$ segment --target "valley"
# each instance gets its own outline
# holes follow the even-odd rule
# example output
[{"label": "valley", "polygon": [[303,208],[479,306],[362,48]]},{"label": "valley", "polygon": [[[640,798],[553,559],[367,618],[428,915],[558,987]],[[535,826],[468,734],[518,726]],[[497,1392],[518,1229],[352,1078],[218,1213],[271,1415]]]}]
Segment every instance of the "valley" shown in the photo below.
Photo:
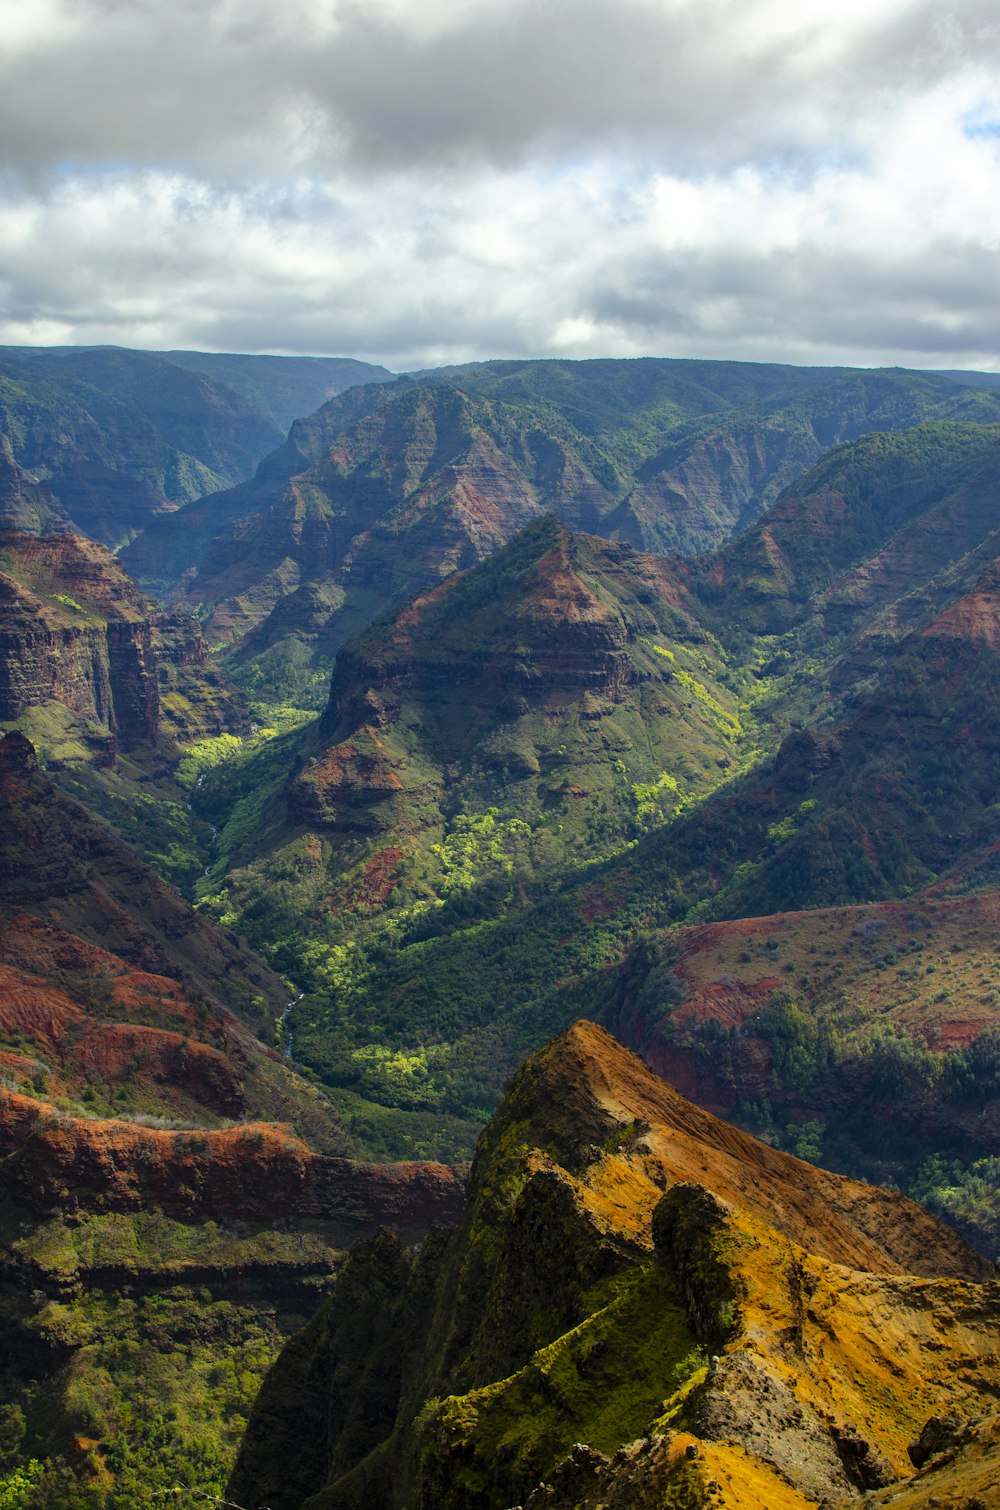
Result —
[{"label": "valley", "polygon": [[[643,1506],[921,1504],[994,1484],[1000,1143],[1000,784],[1000,388],[942,374],[681,361],[489,362],[398,377],[366,364],[108,351],[37,355],[6,349],[0,508],[0,1242],[0,1303],[11,1348],[0,1369],[0,1487],[26,1485],[13,1509],[125,1510],[185,1485],[275,1510]],[[931,1416],[953,1423],[912,1479]]]}]

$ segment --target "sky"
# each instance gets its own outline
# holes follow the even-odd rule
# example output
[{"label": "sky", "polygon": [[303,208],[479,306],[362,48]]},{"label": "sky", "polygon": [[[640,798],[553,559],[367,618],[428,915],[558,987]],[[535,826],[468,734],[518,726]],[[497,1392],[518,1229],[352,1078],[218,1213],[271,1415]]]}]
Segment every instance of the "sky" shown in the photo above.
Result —
[{"label": "sky", "polygon": [[406,0],[0,0],[0,342],[353,355],[401,370],[490,357],[697,356],[804,363],[1000,369],[1000,7],[992,0]]}]

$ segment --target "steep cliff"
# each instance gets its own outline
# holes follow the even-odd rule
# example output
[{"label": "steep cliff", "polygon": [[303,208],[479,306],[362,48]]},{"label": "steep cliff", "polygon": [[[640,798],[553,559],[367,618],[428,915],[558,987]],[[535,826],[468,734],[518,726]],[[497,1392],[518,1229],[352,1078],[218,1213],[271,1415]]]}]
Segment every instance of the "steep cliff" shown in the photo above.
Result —
[{"label": "steep cliff", "polygon": [[184,614],[158,612],[142,597],[115,557],[99,545],[71,533],[40,538],[11,531],[0,535],[0,721],[23,725],[34,738],[50,767],[80,764],[114,765],[116,754],[176,739],[185,743],[223,732],[245,733],[248,723],[244,700],[212,663],[196,623]]},{"label": "steep cliff", "polygon": [[10,532],[0,538],[0,720],[17,721],[31,708],[55,703],[96,731],[103,730],[112,755],[116,744],[125,749],[155,739],[160,725],[150,614],[130,580],[107,551],[77,536],[62,535],[43,540]]},{"label": "steep cliff", "polygon": [[[476,1152],[465,1223],[452,1238],[432,1244],[414,1261],[380,1238],[356,1248],[319,1316],[284,1353],[263,1388],[229,1490],[240,1503],[267,1502],[278,1510],[343,1510],[368,1504],[441,1510],[499,1510],[512,1504],[657,1506],[798,1507],[851,1501],[913,1472],[908,1452],[933,1413],[971,1418],[990,1409],[1000,1331],[1000,1291],[995,1270],[910,1201],[803,1165],[694,1108],[600,1029],[581,1022],[522,1068]],[[361,1334],[352,1319],[377,1312],[379,1321]]]}]

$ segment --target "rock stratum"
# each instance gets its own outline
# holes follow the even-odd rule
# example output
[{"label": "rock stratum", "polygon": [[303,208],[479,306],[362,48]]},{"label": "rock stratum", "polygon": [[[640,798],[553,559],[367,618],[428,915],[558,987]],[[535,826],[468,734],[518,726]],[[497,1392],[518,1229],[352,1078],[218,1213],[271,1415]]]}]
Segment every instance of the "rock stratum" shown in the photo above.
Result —
[{"label": "rock stratum", "polygon": [[196,623],[184,614],[160,612],[144,599],[116,559],[104,547],[75,534],[37,538],[22,532],[0,532],[0,722],[22,726],[34,734],[50,765],[85,764],[113,767],[118,754],[176,739],[187,741],[229,730],[245,731],[248,721],[242,699],[211,664]]},{"label": "rock stratum", "polygon": [[514,1504],[563,1510],[609,1506],[800,1510],[866,1503],[926,1504],[937,1485],[948,1495],[959,1485],[988,1505],[1000,1482],[993,1409],[1000,1374],[1000,1285],[996,1269],[921,1209],[898,1195],[815,1169],[758,1142],[687,1102],[600,1028],[583,1021],[567,1031],[521,1069],[476,1152],[465,1222],[453,1236],[431,1239],[416,1258],[383,1235],[356,1247],[315,1320],[289,1344],[261,1391],[229,1490],[237,1502],[291,1510],[351,1510],[373,1504],[410,1510],[503,1510]]}]

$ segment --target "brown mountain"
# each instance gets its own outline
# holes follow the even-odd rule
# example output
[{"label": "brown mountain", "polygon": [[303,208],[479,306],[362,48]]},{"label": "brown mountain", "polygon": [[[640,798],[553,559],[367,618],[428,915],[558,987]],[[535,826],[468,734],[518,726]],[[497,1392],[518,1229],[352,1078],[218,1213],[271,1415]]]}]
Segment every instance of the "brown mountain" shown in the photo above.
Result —
[{"label": "brown mountain", "polygon": [[191,739],[247,726],[243,700],[212,666],[196,625],[186,615],[159,613],[143,598],[117,560],[105,548],[78,535],[64,534],[42,539],[18,532],[0,533],[0,721],[28,729],[54,766],[79,762],[113,766],[117,752],[155,744],[161,736]]},{"label": "brown mountain", "polygon": [[[277,1510],[340,1510],[372,1504],[489,1510],[513,1504],[726,1507],[730,1510],[846,1504],[910,1477],[931,1415],[974,1419],[992,1410],[1000,1316],[996,1270],[904,1198],[821,1171],[768,1148],[689,1104],[600,1029],[580,1022],[529,1062],[518,1074],[476,1153],[464,1226],[414,1259],[383,1238],[357,1247],[316,1319],[290,1344],[262,1390],[229,1491],[241,1504],[264,1499]],[[979,1434],[977,1469],[993,1438]]]}]

